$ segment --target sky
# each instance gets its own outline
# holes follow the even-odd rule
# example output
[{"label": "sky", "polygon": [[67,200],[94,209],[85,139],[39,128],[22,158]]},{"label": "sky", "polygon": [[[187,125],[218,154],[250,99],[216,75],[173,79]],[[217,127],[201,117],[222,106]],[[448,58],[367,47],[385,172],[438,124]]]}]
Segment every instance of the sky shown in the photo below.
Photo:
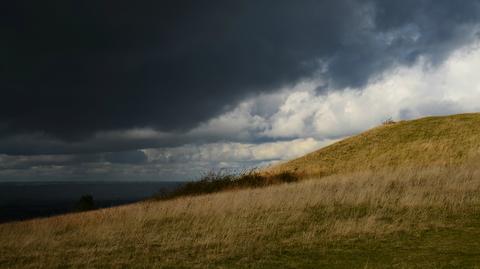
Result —
[{"label": "sky", "polygon": [[126,180],[130,181],[161,180],[193,180],[207,171],[222,169],[234,170],[261,167],[294,158],[375,126],[387,119],[404,120],[427,116],[480,111],[480,0],[298,0],[196,1],[192,0],[134,1],[117,0],[75,1],[40,1],[18,0],[3,4],[0,16],[0,181],[73,180]]}]

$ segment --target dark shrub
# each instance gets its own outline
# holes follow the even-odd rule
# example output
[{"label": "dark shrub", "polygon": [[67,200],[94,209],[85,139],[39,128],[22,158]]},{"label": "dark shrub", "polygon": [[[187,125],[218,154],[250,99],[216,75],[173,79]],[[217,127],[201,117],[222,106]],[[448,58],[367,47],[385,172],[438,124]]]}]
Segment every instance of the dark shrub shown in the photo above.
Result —
[{"label": "dark shrub", "polygon": [[85,211],[92,210],[96,208],[95,205],[94,200],[92,195],[83,195],[77,202],[75,206],[75,211]]},{"label": "dark shrub", "polygon": [[286,171],[278,174],[275,174],[274,177],[275,177],[282,183],[290,183],[295,182],[299,180],[299,176],[295,173]]},{"label": "dark shrub", "polygon": [[383,121],[382,120],[382,125],[389,125],[397,123],[390,117],[388,118]]},{"label": "dark shrub", "polygon": [[290,183],[298,181],[299,177],[296,173],[290,172],[282,172],[277,174],[261,173],[255,170],[250,170],[235,174],[231,173],[226,173],[223,171],[206,173],[200,180],[186,183],[174,191],[167,194],[159,194],[154,198],[161,199],[168,199],[181,196],[199,195],[235,189],[246,188],[253,188],[262,187],[274,184],[286,183]]}]

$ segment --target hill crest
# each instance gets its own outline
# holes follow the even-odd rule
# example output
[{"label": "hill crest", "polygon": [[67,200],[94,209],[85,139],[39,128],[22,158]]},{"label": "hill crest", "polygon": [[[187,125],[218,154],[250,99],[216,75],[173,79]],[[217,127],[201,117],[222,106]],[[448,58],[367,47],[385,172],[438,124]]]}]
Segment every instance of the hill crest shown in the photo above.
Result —
[{"label": "hill crest", "polygon": [[388,169],[400,167],[417,167],[457,165],[463,163],[468,159],[478,155],[480,147],[480,113],[468,113],[446,116],[434,116],[382,125],[345,139],[293,160],[274,166],[268,170],[277,172],[284,171],[295,171],[307,177],[317,177],[369,170]]}]

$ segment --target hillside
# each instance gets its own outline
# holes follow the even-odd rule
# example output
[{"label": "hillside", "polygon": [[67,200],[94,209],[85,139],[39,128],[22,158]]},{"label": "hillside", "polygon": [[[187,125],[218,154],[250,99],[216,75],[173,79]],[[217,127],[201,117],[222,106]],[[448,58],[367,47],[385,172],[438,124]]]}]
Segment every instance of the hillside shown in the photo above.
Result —
[{"label": "hillside", "polygon": [[131,205],[95,211],[0,225],[0,268],[480,268],[480,170],[477,166],[477,151],[480,145],[480,114],[464,114],[445,117],[433,117],[381,126],[277,167],[278,170],[294,169],[304,172],[310,179],[294,183],[273,185],[263,188],[234,190],[206,195],[183,197],[165,201],[148,201]]},{"label": "hillside", "polygon": [[413,167],[420,168],[424,167],[456,165],[463,163],[474,155],[479,154],[480,144],[480,113],[447,116],[429,117],[379,126],[370,130],[343,140],[314,152],[272,168],[277,171],[297,171],[307,176],[314,177],[368,170],[388,169],[402,167]]}]

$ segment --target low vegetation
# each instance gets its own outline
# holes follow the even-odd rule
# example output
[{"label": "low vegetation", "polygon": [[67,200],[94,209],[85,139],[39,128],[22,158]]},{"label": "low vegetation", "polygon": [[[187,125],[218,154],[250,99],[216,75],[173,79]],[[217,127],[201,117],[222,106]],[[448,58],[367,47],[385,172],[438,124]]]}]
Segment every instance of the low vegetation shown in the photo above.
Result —
[{"label": "low vegetation", "polygon": [[[476,137],[480,115],[471,114],[440,118],[429,118],[417,121],[394,123],[376,128],[366,133],[346,140],[268,171],[289,172],[285,167],[297,168],[292,180],[283,178],[270,178],[263,173],[249,173],[234,176],[217,174],[207,175],[201,182],[188,184],[161,202],[152,200],[125,206],[0,225],[0,268],[480,268],[480,180],[479,155],[480,137]],[[291,184],[271,184],[292,181]],[[427,131],[425,124],[434,130]]]},{"label": "low vegetation", "polygon": [[95,203],[92,195],[82,195],[75,205],[74,210],[79,212],[83,211],[87,211],[96,209]]},{"label": "low vegetation", "polygon": [[156,196],[155,199],[164,200],[182,196],[189,196],[198,195],[230,190],[236,190],[246,188],[254,188],[263,187],[276,184],[285,183],[291,183],[299,180],[299,175],[293,172],[285,171],[274,174],[270,173],[263,173],[256,170],[250,170],[239,173],[230,173],[220,170],[222,171],[213,171],[206,174],[196,181],[189,182],[184,184],[172,192],[161,193]]}]

